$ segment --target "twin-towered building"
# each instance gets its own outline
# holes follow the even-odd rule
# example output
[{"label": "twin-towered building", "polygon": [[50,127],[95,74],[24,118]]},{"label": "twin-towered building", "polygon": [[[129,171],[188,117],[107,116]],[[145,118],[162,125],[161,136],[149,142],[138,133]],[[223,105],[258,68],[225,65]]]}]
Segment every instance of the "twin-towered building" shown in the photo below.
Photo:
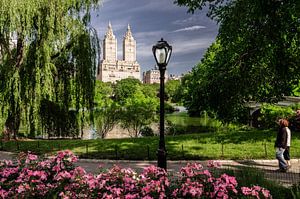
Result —
[{"label": "twin-towered building", "polygon": [[[110,22],[109,22],[107,31],[104,37],[102,48],[103,54],[102,60],[100,62],[98,69],[97,75],[97,79],[106,82],[110,82],[114,83],[119,80],[127,78],[135,78],[141,81],[141,72],[140,74],[141,69],[139,64],[136,59],[136,42],[132,34],[130,26],[128,24],[127,30],[123,38],[123,59],[118,61],[117,56],[117,40],[115,36]],[[147,84],[160,83],[160,74],[159,70],[155,67],[155,68],[147,71],[143,73],[142,82]],[[165,81],[169,80],[168,79],[167,70],[165,76]]]},{"label": "twin-towered building", "polygon": [[104,37],[103,44],[103,58],[100,62],[97,75],[97,79],[98,79],[104,82],[115,82],[119,80],[131,77],[131,78],[135,78],[140,80],[140,66],[136,60],[136,42],[132,35],[131,29],[129,25],[123,39],[123,59],[118,61],[117,56],[117,40],[115,37],[111,24],[109,23],[107,32]]}]

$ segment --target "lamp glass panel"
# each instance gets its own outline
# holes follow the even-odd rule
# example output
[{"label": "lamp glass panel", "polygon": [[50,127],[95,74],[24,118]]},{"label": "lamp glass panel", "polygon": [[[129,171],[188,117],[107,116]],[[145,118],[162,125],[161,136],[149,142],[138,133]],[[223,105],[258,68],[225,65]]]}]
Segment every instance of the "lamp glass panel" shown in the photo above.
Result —
[{"label": "lamp glass panel", "polygon": [[170,49],[168,49],[167,52],[166,65],[168,63],[171,55],[172,50]]},{"label": "lamp glass panel", "polygon": [[156,49],[155,54],[158,64],[162,64],[165,63],[166,59],[166,54],[165,49]]}]

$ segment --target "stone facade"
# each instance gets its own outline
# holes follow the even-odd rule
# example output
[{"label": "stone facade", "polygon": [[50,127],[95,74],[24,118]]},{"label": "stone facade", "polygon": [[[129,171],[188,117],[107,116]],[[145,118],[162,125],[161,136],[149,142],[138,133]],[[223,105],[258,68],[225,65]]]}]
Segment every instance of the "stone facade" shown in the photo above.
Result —
[{"label": "stone facade", "polygon": [[168,80],[181,80],[183,76],[184,75],[178,75],[170,74],[168,78],[170,79]]},{"label": "stone facade", "polygon": [[[143,73],[143,83],[148,84],[160,83],[160,72],[159,70],[155,68],[156,69],[152,69],[147,71]],[[168,74],[166,70],[165,72],[165,82],[167,82],[168,78]]]},{"label": "stone facade", "polygon": [[131,29],[129,25],[123,39],[123,60],[117,60],[117,40],[115,37],[111,24],[109,23],[107,32],[104,37],[103,44],[103,58],[100,62],[97,75],[97,79],[98,79],[104,82],[115,82],[119,80],[131,77],[131,78],[135,78],[140,80],[140,66],[136,60],[136,42],[132,35]]}]

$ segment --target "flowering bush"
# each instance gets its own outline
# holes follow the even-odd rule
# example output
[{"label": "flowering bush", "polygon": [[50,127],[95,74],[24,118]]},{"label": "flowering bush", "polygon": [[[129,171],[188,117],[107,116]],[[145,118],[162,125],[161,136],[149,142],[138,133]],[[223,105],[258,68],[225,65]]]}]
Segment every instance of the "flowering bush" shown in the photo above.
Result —
[{"label": "flowering bush", "polygon": [[[61,151],[56,156],[47,159],[41,160],[35,155],[29,153],[20,155],[17,162],[6,161],[0,162],[0,198],[62,198],[66,199],[81,198],[115,198],[134,199],[141,198],[145,199],[156,198],[251,198],[272,198],[269,191],[259,186],[247,187],[239,187],[235,177],[224,174],[218,177],[214,177],[210,171],[204,168],[199,164],[188,164],[172,176],[162,169],[155,166],[146,167],[140,175],[130,169],[125,169],[115,166],[109,170],[104,171],[97,175],[86,173],[83,168],[73,166],[77,159],[71,151]],[[209,162],[207,167],[213,167],[220,166],[216,162]]]}]

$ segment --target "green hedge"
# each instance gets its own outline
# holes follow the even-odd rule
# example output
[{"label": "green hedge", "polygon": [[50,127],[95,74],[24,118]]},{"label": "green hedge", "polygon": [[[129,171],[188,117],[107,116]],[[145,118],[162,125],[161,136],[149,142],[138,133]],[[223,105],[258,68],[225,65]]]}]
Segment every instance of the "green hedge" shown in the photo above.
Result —
[{"label": "green hedge", "polygon": [[276,122],[281,118],[285,118],[289,120],[292,124],[294,122],[297,108],[297,106],[293,105],[294,106],[289,106],[285,107],[277,105],[271,104],[263,104],[261,108],[261,116],[258,118],[260,123],[261,123],[262,127],[267,128],[275,128],[279,125]]}]

